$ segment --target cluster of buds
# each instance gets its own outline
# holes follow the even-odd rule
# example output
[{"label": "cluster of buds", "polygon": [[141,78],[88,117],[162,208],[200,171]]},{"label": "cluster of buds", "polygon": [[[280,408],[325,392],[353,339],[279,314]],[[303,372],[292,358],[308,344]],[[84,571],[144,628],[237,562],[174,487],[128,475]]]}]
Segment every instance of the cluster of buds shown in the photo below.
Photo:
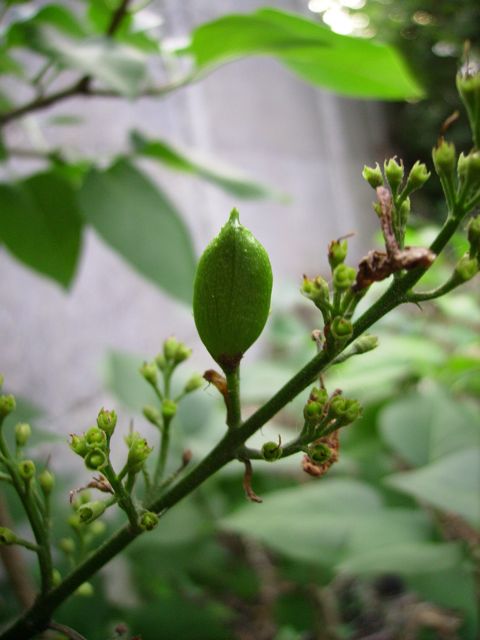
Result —
[{"label": "cluster of buds", "polygon": [[313,434],[313,438],[318,438],[326,431],[330,431],[352,423],[358,418],[361,413],[361,405],[357,400],[345,398],[339,390],[335,391],[330,397],[324,388],[313,387],[308,400],[304,407],[303,413],[305,422],[305,426],[304,430],[309,434]]},{"label": "cluster of buds", "polygon": [[423,187],[431,175],[428,171],[426,165],[417,161],[412,167],[405,181],[405,169],[402,161],[397,161],[396,156],[384,161],[383,174],[377,162],[375,167],[364,166],[362,176],[373,189],[384,186],[386,180],[394,198],[398,197],[403,201],[412,193]]},{"label": "cluster of buds", "polygon": [[91,470],[100,470],[109,464],[109,447],[110,441],[117,423],[117,416],[115,411],[109,411],[102,408],[97,417],[97,425],[90,427],[83,435],[71,434],[70,447],[76,454],[83,458],[87,468]]},{"label": "cluster of buds", "polygon": [[[156,356],[154,363],[150,363],[157,367],[160,371],[171,370],[181,363],[188,359],[191,356],[192,350],[172,336],[165,340],[163,347],[163,351]],[[145,376],[147,380],[149,379]]]},{"label": "cluster of buds", "polygon": [[331,314],[330,291],[329,286],[326,280],[320,276],[313,279],[311,279],[304,275],[302,284],[300,291],[303,295],[312,301],[321,312],[324,318],[325,322],[328,322]]}]

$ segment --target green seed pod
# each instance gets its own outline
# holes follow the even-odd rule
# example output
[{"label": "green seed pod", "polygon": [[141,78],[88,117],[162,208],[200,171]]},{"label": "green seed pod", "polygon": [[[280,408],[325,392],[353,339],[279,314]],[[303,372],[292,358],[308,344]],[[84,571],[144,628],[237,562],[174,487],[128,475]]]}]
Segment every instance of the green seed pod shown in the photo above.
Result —
[{"label": "green seed pod", "polygon": [[271,441],[263,444],[262,449],[262,454],[265,460],[269,462],[274,462],[281,458],[283,453],[283,450],[279,443]]},{"label": "green seed pod", "polygon": [[31,435],[31,428],[29,424],[25,423],[18,423],[15,427],[15,439],[17,447],[22,447],[26,445]]},{"label": "green seed pod", "polygon": [[263,330],[269,314],[272,285],[272,273],[268,254],[251,232],[240,224],[238,212],[234,209],[231,213],[228,221],[217,236],[205,250],[199,261],[194,286],[193,310],[196,327],[202,341],[213,358],[226,373],[236,369],[243,355],[257,339]]}]

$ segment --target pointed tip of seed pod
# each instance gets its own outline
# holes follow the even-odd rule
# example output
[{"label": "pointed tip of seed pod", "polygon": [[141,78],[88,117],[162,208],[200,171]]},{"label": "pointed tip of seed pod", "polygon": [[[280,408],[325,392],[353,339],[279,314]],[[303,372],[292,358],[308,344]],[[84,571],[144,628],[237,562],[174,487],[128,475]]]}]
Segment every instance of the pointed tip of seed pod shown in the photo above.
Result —
[{"label": "pointed tip of seed pod", "polygon": [[230,214],[229,219],[229,224],[239,225],[240,223],[238,210],[235,208],[233,208]]}]

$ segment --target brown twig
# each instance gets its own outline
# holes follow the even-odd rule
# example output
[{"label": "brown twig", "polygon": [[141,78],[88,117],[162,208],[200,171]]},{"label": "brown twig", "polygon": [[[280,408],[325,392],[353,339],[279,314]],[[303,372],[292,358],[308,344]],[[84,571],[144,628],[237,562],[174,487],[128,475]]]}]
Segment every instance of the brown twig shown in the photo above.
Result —
[{"label": "brown twig", "polygon": [[[13,545],[5,546],[0,546],[0,557],[11,585],[14,593],[20,605],[24,608],[30,607],[33,603],[35,599],[35,590],[30,580],[28,571],[25,565],[23,557],[19,548]],[[11,528],[12,524],[11,518],[5,501],[2,495],[0,495],[0,525]]]},{"label": "brown twig", "polygon": [[70,640],[86,640],[86,638],[79,633],[73,629],[65,625],[51,621],[48,626],[48,628],[53,630],[58,631],[68,638]]},{"label": "brown twig", "polygon": [[246,458],[241,460],[245,466],[245,470],[243,480],[243,486],[247,497],[251,502],[262,503],[263,501],[254,491],[252,487],[251,483],[253,472],[252,464],[249,459]]}]

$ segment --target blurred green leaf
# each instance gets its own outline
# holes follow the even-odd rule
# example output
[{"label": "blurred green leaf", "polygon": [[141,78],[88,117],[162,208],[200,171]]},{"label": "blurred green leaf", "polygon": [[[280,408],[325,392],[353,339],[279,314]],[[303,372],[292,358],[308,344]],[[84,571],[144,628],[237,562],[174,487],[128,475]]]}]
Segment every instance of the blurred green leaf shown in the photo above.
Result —
[{"label": "blurred green leaf", "polygon": [[79,195],[80,205],[85,217],[105,241],[141,273],[177,299],[190,305],[196,261],[188,231],[172,202],[140,171],[123,159],[104,171],[93,170],[87,176]]},{"label": "blurred green leaf", "polygon": [[459,544],[422,542],[413,541],[403,544],[388,546],[384,548],[374,549],[342,561],[337,568],[340,571],[356,575],[372,575],[390,572],[401,575],[414,575],[431,572],[433,567],[438,571],[456,568],[463,559],[463,553]]},{"label": "blurred green leaf", "polygon": [[147,74],[146,57],[138,51],[130,47],[113,41],[106,37],[71,39],[54,32],[51,28],[35,29],[32,40],[36,49],[52,58],[60,65],[95,78],[108,88],[122,95],[133,98],[141,91]]},{"label": "blurred green leaf", "polygon": [[74,189],[69,183],[54,172],[45,172],[36,174],[17,184],[0,184],[0,238],[8,250],[17,258],[35,270],[53,279],[65,287],[69,286],[73,280],[81,246],[82,221],[77,206]]},{"label": "blurred green leaf", "polygon": [[258,505],[247,505],[220,521],[224,527],[259,539],[268,546],[295,559],[329,567],[371,551],[411,542],[423,541],[428,538],[430,528],[424,515],[419,511],[385,508],[378,493],[373,489],[358,481],[343,479],[329,479],[321,482],[279,491],[265,495],[260,518]]},{"label": "blurred green leaf", "polygon": [[195,72],[199,74],[220,64],[249,55],[273,55],[305,80],[344,95],[367,98],[398,99],[420,97],[423,91],[410,74],[400,56],[392,47],[369,40],[338,35],[321,25],[304,17],[274,9],[262,9],[252,14],[229,15],[199,26],[193,33],[190,45],[180,52],[191,54],[196,62]]},{"label": "blurred green leaf", "polygon": [[24,77],[24,70],[22,65],[14,58],[6,53],[5,47],[0,48],[0,75],[8,75],[6,74],[14,75],[20,77]]},{"label": "blurred green leaf", "polygon": [[158,402],[156,395],[151,387],[139,373],[139,369],[145,359],[129,354],[115,351],[111,351],[106,357],[103,364],[104,374],[104,381],[107,389],[115,395],[124,405],[138,413],[142,411],[143,406],[147,404],[154,405]]},{"label": "blurred green leaf", "polygon": [[415,466],[421,466],[458,450],[477,446],[480,442],[480,417],[473,407],[450,395],[447,389],[440,387],[434,387],[425,392],[414,393],[388,404],[380,414],[379,421],[381,433],[386,443],[407,462]]},{"label": "blurred green leaf", "polygon": [[387,485],[395,488],[444,511],[458,514],[474,526],[480,528],[480,502],[479,498],[480,476],[480,447],[458,451],[442,458],[418,470],[394,474],[388,477],[384,481]]},{"label": "blurred green leaf", "polygon": [[49,4],[42,7],[29,7],[29,11],[21,14],[21,18],[15,21],[8,27],[4,36],[4,41],[8,47],[28,47],[32,45],[32,35],[40,27],[47,26],[76,38],[81,38],[86,35],[86,31],[79,17],[65,7],[59,4]]},{"label": "blurred green leaf", "polygon": [[212,183],[239,198],[245,199],[275,197],[279,199],[279,195],[260,184],[212,159],[200,159],[190,152],[188,155],[164,141],[158,140],[149,140],[137,131],[131,133],[131,140],[135,150],[139,154],[158,161],[174,170],[187,173],[204,179]]}]

